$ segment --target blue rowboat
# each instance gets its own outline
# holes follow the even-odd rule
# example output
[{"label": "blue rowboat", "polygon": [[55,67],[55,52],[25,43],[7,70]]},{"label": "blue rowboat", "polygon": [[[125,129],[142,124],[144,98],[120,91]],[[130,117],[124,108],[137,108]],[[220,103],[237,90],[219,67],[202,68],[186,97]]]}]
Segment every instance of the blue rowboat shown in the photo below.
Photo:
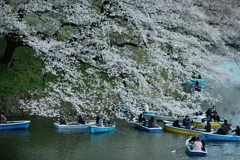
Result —
[{"label": "blue rowboat", "polygon": [[205,79],[189,78],[187,78],[185,79],[187,83],[194,84],[198,81],[199,82],[201,83],[206,82]]},{"label": "blue rowboat", "polygon": [[154,111],[143,111],[143,115],[148,114],[149,115],[153,115],[154,113]]},{"label": "blue rowboat", "polygon": [[108,127],[102,126],[93,125],[89,126],[90,132],[91,133],[100,133],[109,132],[115,130],[116,126],[115,128],[115,125],[109,124],[109,126]]},{"label": "blue rowboat", "polygon": [[235,134],[231,133],[230,133],[226,135],[222,135],[213,133],[205,132],[206,133],[202,133],[202,139],[208,141],[206,140],[213,141],[240,141],[240,136],[236,136]]},{"label": "blue rowboat", "polygon": [[192,143],[191,143],[188,141],[192,138],[188,138],[190,139],[187,139],[185,143],[186,143],[186,151],[188,155],[193,156],[206,156],[207,154],[207,149],[205,146],[205,151],[201,151],[193,150],[191,149]]},{"label": "blue rowboat", "polygon": [[30,123],[30,121],[28,120],[21,120],[17,121],[7,121],[7,123],[0,124],[0,130],[4,130],[19,129],[27,129],[29,127]]},{"label": "blue rowboat", "polygon": [[94,121],[90,121],[85,124],[81,124],[76,121],[77,122],[70,122],[66,124],[54,123],[54,128],[61,130],[88,130],[89,128],[89,126],[94,125],[96,124],[95,119]]},{"label": "blue rowboat", "polygon": [[158,126],[153,127],[155,128],[150,128],[146,126],[139,124],[138,120],[136,120],[135,123],[136,128],[140,130],[152,133],[161,133],[162,131],[162,127]]},{"label": "blue rowboat", "polygon": [[144,118],[148,120],[152,118],[150,117],[155,117],[153,118],[157,121],[169,120],[173,120],[173,117],[167,115],[161,114],[144,114]]}]

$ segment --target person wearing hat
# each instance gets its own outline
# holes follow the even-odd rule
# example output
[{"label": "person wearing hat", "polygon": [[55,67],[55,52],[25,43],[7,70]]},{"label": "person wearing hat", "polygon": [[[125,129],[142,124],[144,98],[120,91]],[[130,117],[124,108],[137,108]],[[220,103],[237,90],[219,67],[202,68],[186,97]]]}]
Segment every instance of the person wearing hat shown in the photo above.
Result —
[{"label": "person wearing hat", "polygon": [[192,150],[202,151],[203,145],[201,141],[201,138],[199,137],[197,137],[195,142],[194,142],[192,146]]},{"label": "person wearing hat", "polygon": [[2,124],[3,123],[7,123],[7,118],[5,117],[3,112],[1,112],[0,123]]},{"label": "person wearing hat", "polygon": [[[193,137],[188,141],[191,143],[193,143],[198,139],[196,138],[200,138],[197,133],[196,135],[195,133],[194,137]],[[200,140],[202,144],[202,150],[205,151],[205,142],[201,139]]]},{"label": "person wearing hat", "polygon": [[195,142],[197,137],[198,137],[198,134],[195,134],[194,137],[192,137],[189,141],[190,143],[194,143]]}]

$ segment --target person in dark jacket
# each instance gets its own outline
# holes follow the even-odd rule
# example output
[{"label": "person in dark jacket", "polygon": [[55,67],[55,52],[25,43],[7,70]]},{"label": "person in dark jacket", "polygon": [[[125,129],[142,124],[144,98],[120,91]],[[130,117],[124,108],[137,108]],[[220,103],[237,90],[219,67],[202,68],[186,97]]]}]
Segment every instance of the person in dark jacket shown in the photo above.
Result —
[{"label": "person in dark jacket", "polygon": [[207,121],[207,125],[205,126],[206,132],[211,132],[211,126],[210,121]]},{"label": "person in dark jacket", "polygon": [[99,114],[96,118],[96,124],[100,123],[99,122],[100,117]]},{"label": "person in dark jacket", "polygon": [[66,121],[64,117],[62,116],[61,116],[59,121],[60,125],[66,125]]},{"label": "person in dark jacket", "polygon": [[183,124],[182,122],[183,126],[186,126],[186,120],[189,118],[187,114],[183,120]]},{"label": "person in dark jacket", "polygon": [[139,123],[145,125],[146,119],[145,119],[143,114],[140,114],[139,119]]},{"label": "person in dark jacket", "polygon": [[206,114],[206,116],[209,121],[211,117],[211,108],[210,108],[205,112]]},{"label": "person in dark jacket", "polygon": [[235,129],[231,131],[236,133],[236,136],[240,136],[240,129],[238,125],[236,128],[237,129]]},{"label": "person in dark jacket", "polygon": [[155,126],[155,120],[153,116],[152,116],[148,123],[148,127],[150,128],[154,128]]},{"label": "person in dark jacket", "polygon": [[225,135],[229,133],[232,129],[232,128],[231,124],[228,124],[227,120],[224,120],[224,124],[221,125],[221,129],[220,127],[217,131],[217,134]]},{"label": "person in dark jacket", "polygon": [[82,124],[86,124],[84,117],[81,115],[80,114],[78,121],[78,123]]},{"label": "person in dark jacket", "polygon": [[[197,139],[198,138],[200,138],[197,133],[196,135],[195,133],[194,137],[193,137],[188,141],[193,144]],[[205,150],[205,142],[201,139],[199,140],[201,141],[203,146],[202,149],[204,152]]]},{"label": "person in dark jacket", "polygon": [[175,120],[173,123],[173,126],[176,127],[180,127],[179,122],[179,120]]},{"label": "person in dark jacket", "polygon": [[185,128],[187,129],[191,129],[191,124],[193,123],[193,119],[192,121],[189,117],[185,120],[185,126],[186,124]]}]

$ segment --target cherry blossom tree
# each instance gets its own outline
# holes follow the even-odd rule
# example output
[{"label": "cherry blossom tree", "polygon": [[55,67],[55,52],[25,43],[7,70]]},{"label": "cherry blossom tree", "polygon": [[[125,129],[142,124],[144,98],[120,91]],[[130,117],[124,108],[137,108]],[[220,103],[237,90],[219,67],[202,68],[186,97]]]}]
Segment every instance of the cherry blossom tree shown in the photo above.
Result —
[{"label": "cherry blossom tree", "polygon": [[[152,110],[169,114],[174,116],[190,114],[201,110],[200,105],[204,102],[215,103],[222,100],[220,95],[212,95],[206,90],[202,92],[185,90],[185,77],[191,77],[193,73],[200,73],[207,81],[218,80],[222,82],[226,77],[226,73],[215,68],[215,65],[226,59],[233,58],[238,62],[239,58],[239,14],[239,8],[240,2],[234,1],[215,0],[211,1],[203,0],[123,0],[83,0],[79,1],[71,0],[29,0],[14,6],[0,0],[1,13],[2,17],[0,23],[0,35],[5,36],[14,35],[21,40],[21,44],[31,46],[36,52],[36,56],[42,57],[43,65],[42,74],[50,73],[56,77],[54,81],[48,83],[46,88],[38,99],[27,99],[19,100],[23,108],[31,109],[33,114],[54,117],[67,110],[67,106],[74,109],[79,114],[83,113],[89,116],[93,117],[117,105],[124,104],[128,106],[134,111],[140,110],[142,106],[148,104]],[[125,117],[119,112],[111,111],[116,117]]]}]

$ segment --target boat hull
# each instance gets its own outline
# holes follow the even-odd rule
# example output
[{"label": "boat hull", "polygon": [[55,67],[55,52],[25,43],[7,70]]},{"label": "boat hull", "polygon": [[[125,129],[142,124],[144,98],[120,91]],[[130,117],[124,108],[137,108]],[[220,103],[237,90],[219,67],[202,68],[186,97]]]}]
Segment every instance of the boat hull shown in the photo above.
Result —
[{"label": "boat hull", "polygon": [[191,130],[183,128],[174,127],[170,124],[165,124],[165,130],[169,132],[172,132],[182,134],[193,136],[196,134],[199,134],[197,135],[201,136],[201,131]]},{"label": "boat hull", "polygon": [[109,125],[109,127],[105,127],[93,125],[91,126],[89,126],[90,133],[100,133],[109,132],[115,130],[116,126],[115,128],[115,125]]},{"label": "boat hull", "polygon": [[[213,127],[217,127],[221,126],[224,122],[210,122],[212,128]],[[201,122],[194,121],[193,124],[194,125],[198,127],[201,127]]]},{"label": "boat hull", "polygon": [[30,121],[8,121],[7,123],[1,124],[0,125],[0,130],[5,130],[20,129],[27,129],[29,127],[30,123]]},{"label": "boat hull", "polygon": [[153,116],[156,121],[170,120],[174,120],[173,119],[171,116],[161,115],[148,114],[144,114],[145,119],[149,120],[152,116]]},{"label": "boat hull", "polygon": [[189,142],[190,138],[186,140],[186,151],[189,156],[206,156],[207,154],[207,148],[205,148],[205,151],[203,151],[191,150],[191,148],[192,144],[190,143]]},{"label": "boat hull", "polygon": [[77,122],[71,122],[67,124],[61,124],[61,125],[58,123],[54,123],[54,128],[61,130],[88,130],[89,128],[89,126],[97,124],[94,122],[90,122],[86,124],[80,124]]},{"label": "boat hull", "polygon": [[206,141],[240,141],[240,136],[234,136],[236,135],[229,133],[231,134],[224,135],[209,133],[202,133],[202,139]]},{"label": "boat hull", "polygon": [[144,111],[142,112],[145,116],[145,114],[151,115],[154,115],[154,111]]},{"label": "boat hull", "polygon": [[161,133],[162,131],[162,127],[158,126],[153,128],[150,128],[146,126],[142,125],[138,123],[138,120],[134,120],[135,125],[137,129],[148,132],[153,133]]},{"label": "boat hull", "polygon": [[[201,129],[195,128],[191,129],[187,129],[184,127],[174,127],[172,124],[168,123],[163,123],[164,125],[164,129],[165,131],[177,133],[182,134],[193,136],[196,134],[199,134],[197,135],[201,136],[202,132],[205,132],[205,129]],[[208,133],[212,133],[214,132],[210,132]]]},{"label": "boat hull", "polygon": [[201,79],[191,78],[187,78],[185,79],[187,83],[196,83],[198,81],[201,83],[206,82],[205,79]]}]

